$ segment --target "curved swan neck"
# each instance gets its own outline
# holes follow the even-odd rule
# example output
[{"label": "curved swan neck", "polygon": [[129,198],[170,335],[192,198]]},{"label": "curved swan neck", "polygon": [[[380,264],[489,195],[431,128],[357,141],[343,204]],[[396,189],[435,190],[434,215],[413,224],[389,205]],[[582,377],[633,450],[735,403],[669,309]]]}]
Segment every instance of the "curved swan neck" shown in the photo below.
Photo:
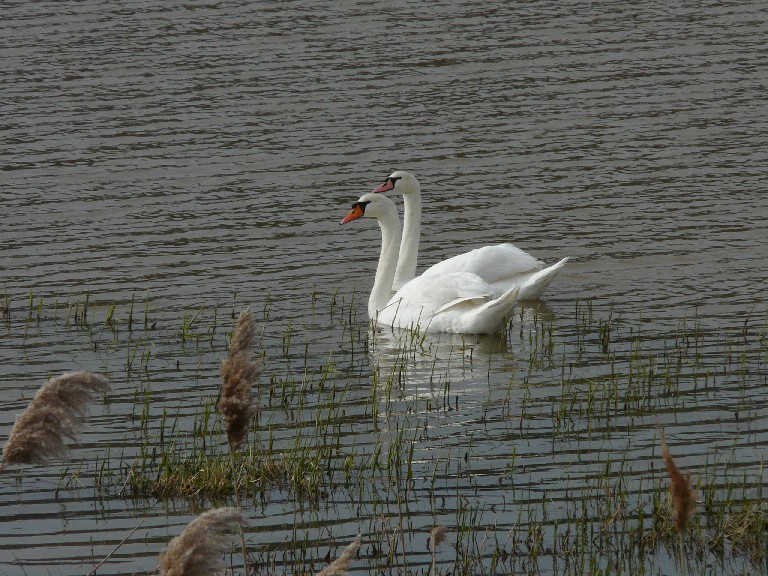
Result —
[{"label": "curved swan neck", "polygon": [[368,311],[370,318],[375,318],[379,310],[383,309],[390,299],[400,246],[400,221],[393,203],[390,210],[377,218],[382,234],[382,246],[373,287],[369,298]]},{"label": "curved swan neck", "polygon": [[403,195],[404,201],[404,221],[402,241],[400,248],[396,275],[394,281],[394,287],[397,289],[415,277],[417,264],[420,236],[421,198],[420,187],[418,182],[409,193]]}]

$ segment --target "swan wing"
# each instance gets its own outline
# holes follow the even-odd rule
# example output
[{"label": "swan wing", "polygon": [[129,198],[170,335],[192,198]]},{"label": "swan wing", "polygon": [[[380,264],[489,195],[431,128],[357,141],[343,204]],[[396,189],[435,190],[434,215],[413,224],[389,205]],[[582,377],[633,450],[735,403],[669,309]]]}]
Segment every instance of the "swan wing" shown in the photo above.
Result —
[{"label": "swan wing", "polygon": [[438,308],[457,300],[488,299],[493,293],[493,288],[482,278],[476,274],[468,272],[448,272],[439,274],[428,275],[424,274],[411,281],[397,291],[391,300],[402,299],[423,304],[431,304]]},{"label": "swan wing", "polygon": [[464,272],[452,272],[444,274],[428,276],[423,275],[416,278],[408,283],[395,293],[387,304],[386,309],[393,310],[396,315],[406,315],[418,310],[417,317],[431,317],[444,312],[461,304],[473,302],[479,305],[489,300],[493,295],[493,288],[481,278],[475,274]]},{"label": "swan wing", "polygon": [[487,298],[464,297],[462,298],[457,298],[439,307],[434,313],[435,316],[450,309],[463,303],[476,303],[481,304],[485,302]]},{"label": "swan wing", "polygon": [[433,331],[481,333],[491,332],[499,328],[517,300],[519,289],[518,285],[511,287],[499,297],[495,295],[493,287],[475,274],[467,272],[454,272],[445,274],[418,277],[407,284],[397,292],[379,313],[378,322],[403,327],[421,326],[424,330]]},{"label": "swan wing", "polygon": [[437,275],[458,272],[466,272],[475,274],[488,283],[492,284],[514,276],[538,271],[544,267],[544,263],[512,244],[507,243],[478,248],[442,261],[430,267],[424,272],[423,276]]}]

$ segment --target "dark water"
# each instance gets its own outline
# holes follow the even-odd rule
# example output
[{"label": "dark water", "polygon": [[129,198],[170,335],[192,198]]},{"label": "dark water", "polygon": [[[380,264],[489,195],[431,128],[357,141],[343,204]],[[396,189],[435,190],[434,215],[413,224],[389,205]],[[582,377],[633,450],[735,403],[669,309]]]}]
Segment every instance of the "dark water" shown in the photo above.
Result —
[{"label": "dark water", "polygon": [[[349,413],[368,414],[372,374],[397,364],[397,341],[369,347],[338,346],[349,338],[329,310],[334,294],[359,331],[365,332],[365,300],[373,279],[380,232],[370,221],[339,228],[349,204],[395,169],[408,169],[419,176],[425,198],[421,263],[427,264],[479,245],[509,240],[549,263],[570,255],[571,261],[546,296],[547,316],[571,346],[577,302],[590,301],[600,317],[626,317],[646,331],[648,350],[661,352],[685,318],[713,336],[748,325],[751,336],[766,325],[768,214],[765,186],[768,161],[768,13],[763,2],[673,5],[633,3],[356,3],[78,3],[4,3],[0,23],[0,255],[0,279],[13,311],[0,330],[1,437],[48,376],[79,368],[111,374],[113,388],[107,409],[96,409],[71,460],[58,469],[36,468],[22,478],[4,472],[0,481],[0,563],[4,574],[85,574],[144,518],[144,523],[99,574],[151,571],[163,546],[199,510],[184,502],[134,501],[114,491],[99,499],[92,488],[94,460],[108,446],[113,460],[131,459],[137,442],[136,421],[147,389],[154,426],[164,409],[186,419],[217,392],[218,365],[230,320],[222,311],[213,343],[178,344],[183,315],[218,306],[228,312],[253,304],[264,324],[262,346],[276,379],[293,372],[310,345],[314,369],[331,360],[341,367]],[[411,358],[400,404],[382,406],[379,425],[405,429],[415,438],[423,475],[441,466],[441,485],[419,493],[408,524],[416,531],[440,521],[454,527],[463,513],[455,494],[471,487],[474,528],[504,533],[521,514],[541,515],[543,501],[562,512],[570,495],[598,490],[593,480],[609,461],[621,461],[635,494],[652,486],[641,482],[661,424],[689,467],[723,459],[740,469],[750,486],[765,488],[765,357],[748,359],[743,381],[709,380],[642,415],[620,414],[594,431],[583,410],[569,413],[570,431],[557,428],[554,413],[568,393],[545,372],[508,392],[512,373],[526,373],[527,341],[472,340],[471,362],[460,340],[443,337],[421,358]],[[275,493],[269,504],[249,515],[251,553],[288,546],[296,532],[313,542],[310,554],[319,570],[328,545],[388,528],[389,508],[340,500],[309,513],[297,512],[291,498]],[[159,332],[152,338],[64,329],[66,308],[86,295],[102,319],[113,301],[125,316],[133,298],[137,318],[147,309]],[[276,427],[275,446],[287,448],[311,428],[313,397],[305,415],[287,425],[277,409],[261,416]],[[341,443],[362,453],[381,439],[366,421],[356,430],[339,432]],[[29,293],[48,310],[60,307],[59,319],[27,324]],[[150,355],[148,375],[133,378],[125,371],[133,350]],[[443,516],[424,503],[435,490],[450,501]],[[446,381],[457,409],[436,411]],[[476,459],[459,471],[453,463],[471,444]],[[498,489],[507,478],[514,445],[516,488]],[[580,406],[590,383],[576,383],[572,405]],[[722,358],[729,348],[715,337],[708,353]],[[284,334],[289,324],[297,333],[286,354]],[[426,420],[435,428],[426,438],[415,433]],[[80,466],[83,479],[59,480]],[[411,561],[429,567],[421,547]],[[663,554],[650,565],[671,566]],[[533,311],[519,322],[530,328]]]}]

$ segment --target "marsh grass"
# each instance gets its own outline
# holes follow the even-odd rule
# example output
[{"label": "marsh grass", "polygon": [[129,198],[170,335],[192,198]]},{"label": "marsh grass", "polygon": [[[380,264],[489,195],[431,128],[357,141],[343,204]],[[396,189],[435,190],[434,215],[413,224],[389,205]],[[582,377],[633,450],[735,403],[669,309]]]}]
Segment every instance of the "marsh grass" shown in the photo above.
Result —
[{"label": "marsh grass", "polygon": [[201,498],[219,502],[238,491],[255,500],[259,500],[270,490],[281,487],[294,490],[298,494],[308,497],[312,497],[312,487],[301,479],[297,479],[291,468],[292,461],[263,455],[256,451],[247,450],[234,457],[227,453],[213,454],[193,451],[185,454],[178,452],[167,452],[155,459],[137,461],[128,469],[123,487],[124,493],[134,498],[153,497],[163,499],[186,498],[196,500]]},{"label": "marsh grass", "polygon": [[[614,310],[578,303],[570,317],[555,318],[543,310],[521,310],[502,341],[456,341],[446,348],[416,329],[393,337],[371,333],[343,293],[334,295],[328,310],[323,310],[325,295],[312,293],[313,325],[268,326],[270,363],[258,388],[260,411],[234,454],[216,414],[219,362],[231,345],[215,311],[195,309],[180,320],[153,314],[145,302],[143,322],[132,299],[114,308],[84,295],[51,313],[38,296],[30,299],[22,331],[61,326],[107,357],[120,358],[110,367],[126,388],[138,443],[114,446],[97,465],[99,499],[227,504],[239,493],[247,515],[261,509],[295,516],[266,543],[249,542],[249,556],[258,560],[261,574],[304,573],[324,555],[311,551],[336,533],[365,533],[366,551],[359,563],[385,574],[453,573],[608,574],[664,573],[679,546],[655,432],[660,424],[684,440],[688,424],[704,413],[703,429],[719,436],[727,426],[738,427],[756,449],[764,447],[759,431],[765,415],[753,402],[767,385],[768,343],[765,327],[754,320],[735,329],[706,328],[694,317],[652,333],[645,320],[623,318]],[[735,440],[732,447],[709,448],[691,472],[700,480],[701,503],[688,524],[683,550],[691,573],[706,563],[721,562],[726,573],[765,564],[766,505],[762,467],[742,460],[744,452]],[[448,528],[457,541],[436,556],[424,547],[424,533],[437,521]],[[11,303],[11,326],[24,307]],[[737,412],[738,416],[717,425],[712,423]],[[268,302],[262,316],[270,322]]]}]

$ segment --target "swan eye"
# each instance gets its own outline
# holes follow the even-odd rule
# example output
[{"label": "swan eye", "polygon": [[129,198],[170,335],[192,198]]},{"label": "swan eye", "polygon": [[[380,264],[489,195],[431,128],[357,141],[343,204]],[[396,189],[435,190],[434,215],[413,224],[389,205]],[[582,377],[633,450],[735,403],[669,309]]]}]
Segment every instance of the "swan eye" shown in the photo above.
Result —
[{"label": "swan eye", "polygon": [[401,179],[401,177],[390,177],[386,180],[392,184],[393,189],[397,181]]}]

